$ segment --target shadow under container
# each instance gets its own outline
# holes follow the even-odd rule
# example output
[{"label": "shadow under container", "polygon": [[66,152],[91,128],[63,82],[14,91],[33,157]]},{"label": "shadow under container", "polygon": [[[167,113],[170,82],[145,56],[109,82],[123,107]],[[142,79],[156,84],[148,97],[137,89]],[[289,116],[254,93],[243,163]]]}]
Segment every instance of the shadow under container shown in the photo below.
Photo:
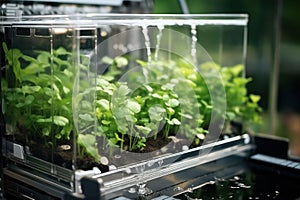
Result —
[{"label": "shadow under container", "polygon": [[[226,97],[221,70],[225,67],[237,67],[236,76],[245,77],[244,67],[246,54],[247,26],[247,15],[242,14],[172,15],[89,15],[68,16],[26,16],[18,18],[2,17],[0,22],[1,32],[1,89],[3,121],[5,127],[1,133],[5,173],[12,171],[30,179],[37,179],[66,191],[81,192],[79,181],[81,177],[99,174],[112,174],[116,170],[126,168],[131,169],[144,162],[157,162],[157,158],[161,159],[172,154],[183,156],[185,151],[193,146],[210,143],[218,140],[223,128],[219,127],[227,121],[221,113],[226,113]],[[175,156],[169,162],[177,162]],[[60,197],[62,193],[51,194]],[[109,175],[110,179],[114,179],[114,175]],[[161,162],[160,167],[167,162]],[[214,105],[213,109],[208,105]]]}]

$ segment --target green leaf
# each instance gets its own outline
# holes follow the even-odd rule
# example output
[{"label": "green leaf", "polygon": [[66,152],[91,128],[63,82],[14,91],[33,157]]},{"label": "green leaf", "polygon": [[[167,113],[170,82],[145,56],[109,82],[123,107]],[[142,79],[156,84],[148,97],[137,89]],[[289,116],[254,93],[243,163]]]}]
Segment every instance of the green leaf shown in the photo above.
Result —
[{"label": "green leaf", "polygon": [[107,56],[104,56],[101,61],[106,64],[110,64],[109,65],[113,64],[113,59]]},{"label": "green leaf", "polygon": [[121,142],[125,141],[121,139],[117,133],[114,133],[115,139],[118,141],[123,141]]},{"label": "green leaf", "polygon": [[162,99],[163,97],[157,93],[153,93],[151,96],[158,99]]},{"label": "green leaf", "polygon": [[96,100],[97,106],[99,106],[103,109],[107,111],[110,109],[109,101],[105,99],[101,99],[97,101]]},{"label": "green leaf", "polygon": [[101,123],[104,125],[108,125],[112,122],[111,121],[105,120],[101,120]]},{"label": "green leaf", "polygon": [[157,121],[162,121],[164,118],[164,114],[165,116],[166,110],[164,108],[159,105],[155,105],[151,107],[150,107],[148,111],[150,120],[152,121],[150,122]]},{"label": "green leaf", "polygon": [[148,127],[137,125],[134,126],[141,132],[146,135],[150,133],[152,130]]},{"label": "green leaf", "polygon": [[[21,70],[21,75],[23,80],[27,80],[32,81],[34,81],[29,79],[33,79],[40,78],[35,75],[38,73],[40,73],[44,71],[44,68],[43,68],[39,65],[35,63],[32,63],[30,64],[25,68]],[[31,74],[30,78],[27,78],[29,74],[30,76]]]},{"label": "green leaf", "polygon": [[45,64],[49,64],[49,59],[50,59],[48,54],[44,53],[40,53],[37,57],[37,60],[41,63]]},{"label": "green leaf", "polygon": [[96,137],[90,134],[83,135],[85,134],[79,134],[78,136],[78,140],[77,140],[79,145],[83,147],[88,155],[92,156],[96,161],[98,161],[100,160],[100,156],[98,152],[98,150],[95,146],[96,142]]},{"label": "green leaf", "polygon": [[66,68],[63,72],[66,76],[71,78],[71,76],[72,78],[74,74],[72,74],[74,73],[69,70],[67,69]]},{"label": "green leaf", "polygon": [[179,105],[179,101],[177,99],[171,98],[173,99],[169,99],[168,102],[164,103],[168,106],[171,107],[173,107],[173,108],[178,106]]},{"label": "green leaf", "polygon": [[161,86],[161,89],[164,90],[171,90],[169,91],[173,90],[173,89],[175,85],[170,83],[168,83],[166,84]]},{"label": "green leaf", "polygon": [[136,101],[132,100],[127,100],[127,106],[131,111],[135,113],[139,113],[141,111],[141,107]]},{"label": "green leaf", "polygon": [[54,124],[55,124],[59,126],[66,126],[69,122],[69,121],[66,117],[62,116],[53,116],[53,120]]},{"label": "green leaf", "polygon": [[127,85],[121,85],[117,90],[115,93],[117,98],[123,98],[124,97],[130,93],[130,90]]},{"label": "green leaf", "polygon": [[182,123],[176,118],[174,118],[171,120],[174,125],[180,125]]},{"label": "green leaf", "polygon": [[233,83],[240,86],[241,84],[241,86],[245,85],[252,80],[250,78],[246,79],[241,77],[236,77],[235,79],[234,77]]},{"label": "green leaf", "polygon": [[34,100],[34,96],[30,95],[29,95],[25,97],[24,102],[17,103],[15,106],[17,107],[15,108],[20,108],[24,106],[30,105]]},{"label": "green leaf", "polygon": [[20,108],[26,105],[24,104],[26,103],[19,103],[15,105],[17,107],[15,108]]},{"label": "green leaf", "polygon": [[4,42],[2,42],[2,46],[5,54],[7,55],[9,50],[8,49],[7,44]]},{"label": "green leaf", "polygon": [[143,67],[143,66],[147,66],[149,64],[147,62],[140,60],[136,60],[137,63]]},{"label": "green leaf", "polygon": [[167,118],[167,123],[170,125],[174,125],[174,122],[172,120],[168,119]]},{"label": "green leaf", "polygon": [[63,55],[70,55],[70,51],[69,53],[65,48],[61,47],[59,47],[59,48],[54,51],[54,54],[55,52],[56,56]]},{"label": "green leaf", "polygon": [[49,136],[50,134],[50,128],[46,127],[42,129],[42,132],[43,136]]},{"label": "green leaf", "polygon": [[258,95],[250,94],[249,96],[252,102],[254,103],[258,103],[259,102],[261,97]]},{"label": "green leaf", "polygon": [[47,118],[43,119],[41,118],[36,121],[39,123],[51,123],[52,122],[52,118]]},{"label": "green leaf", "polygon": [[79,118],[83,120],[91,122],[95,120],[94,119],[90,114],[79,114]]},{"label": "green leaf", "polygon": [[242,71],[244,70],[244,66],[240,64],[241,65],[237,65],[232,67],[228,67],[229,70],[230,68],[230,71],[235,75],[233,76],[237,76],[241,75]]},{"label": "green leaf", "polygon": [[144,85],[144,86],[150,94],[151,93],[153,92],[153,88],[149,85]]},{"label": "green leaf", "polygon": [[25,97],[25,103],[26,105],[30,105],[34,100],[35,99],[33,95],[29,95]]},{"label": "green leaf", "polygon": [[63,90],[65,94],[69,94],[70,93],[70,89],[64,86],[63,85]]},{"label": "green leaf", "polygon": [[175,114],[175,110],[173,108],[169,107],[167,107],[167,112],[170,116],[171,115]]},{"label": "green leaf", "polygon": [[28,62],[33,63],[39,63],[38,60],[30,56],[24,55],[22,55],[22,59],[23,59]]},{"label": "green leaf", "polygon": [[232,120],[234,120],[236,116],[235,113],[231,112],[226,112],[226,118],[231,121]]},{"label": "green leaf", "polygon": [[126,58],[122,57],[117,57],[114,59],[114,63],[115,62],[117,67],[120,68],[128,65],[128,60]]},{"label": "green leaf", "polygon": [[189,119],[193,119],[193,116],[188,114],[178,113],[183,117]]},{"label": "green leaf", "polygon": [[94,136],[90,134],[79,134],[78,137],[78,142],[84,146],[86,147],[90,146],[94,146],[96,142],[96,140]]},{"label": "green leaf", "polygon": [[42,88],[39,86],[30,86],[26,85],[22,87],[22,92],[25,94],[32,94],[37,92]]}]

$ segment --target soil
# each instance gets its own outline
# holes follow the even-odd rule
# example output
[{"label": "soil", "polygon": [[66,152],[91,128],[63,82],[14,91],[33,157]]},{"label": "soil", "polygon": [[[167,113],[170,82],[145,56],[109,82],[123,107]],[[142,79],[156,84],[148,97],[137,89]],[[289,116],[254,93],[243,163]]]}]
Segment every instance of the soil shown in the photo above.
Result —
[{"label": "soil", "polygon": [[[97,167],[103,172],[109,171],[109,165],[113,165],[117,167],[126,165],[147,160],[165,154],[172,153],[181,152],[184,145],[190,147],[188,148],[193,148],[201,145],[202,140],[199,145],[194,142],[193,143],[184,138],[179,138],[175,136],[171,136],[167,139],[158,134],[156,139],[153,137],[147,138],[146,146],[142,149],[136,149],[128,152],[128,143],[130,142],[125,139],[124,146],[124,150],[121,151],[119,148],[113,148],[104,147],[99,145],[98,148],[101,156],[108,158],[109,162],[108,164],[103,164],[95,162],[93,158],[87,156],[83,158],[76,157],[76,168],[86,170],[92,169],[93,167]],[[43,141],[42,138],[38,139],[35,138],[34,141],[27,142],[27,144],[22,144],[29,147],[26,153],[30,154],[36,157],[41,159],[58,165],[68,169],[73,169],[72,165],[73,161],[73,150],[71,147],[72,141],[68,141],[66,144],[62,144],[52,149],[51,146],[45,146],[42,142],[38,143],[35,141]],[[226,134],[221,135],[220,140],[241,133],[242,127],[238,122],[230,124],[232,133]],[[98,144],[103,144],[103,138],[98,138]],[[20,140],[21,137],[18,137],[20,141],[26,141],[24,137]],[[70,148],[62,148],[62,146],[67,146]]]}]

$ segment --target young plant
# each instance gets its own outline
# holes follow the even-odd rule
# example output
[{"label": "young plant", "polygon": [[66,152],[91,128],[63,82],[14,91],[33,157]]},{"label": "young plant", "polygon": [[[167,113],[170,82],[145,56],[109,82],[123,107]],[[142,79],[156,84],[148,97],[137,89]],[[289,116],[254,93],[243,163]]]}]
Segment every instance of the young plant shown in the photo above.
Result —
[{"label": "young plant", "polygon": [[[5,112],[6,121],[9,127],[14,129],[13,132],[17,141],[29,146],[36,145],[36,142],[43,141],[45,146],[52,147],[64,144],[71,144],[71,137],[74,132],[72,100],[74,80],[76,76],[76,68],[71,64],[72,54],[61,47],[53,51],[52,54],[46,51],[34,51],[35,55],[31,56],[25,55],[18,49],[8,49],[6,43],[2,44],[7,64],[4,77],[1,81],[5,107]],[[81,148],[79,151],[81,155],[90,155],[99,161],[99,156],[95,149],[91,149],[91,144],[94,140],[89,136],[83,136],[81,134],[78,138],[78,143]]]}]

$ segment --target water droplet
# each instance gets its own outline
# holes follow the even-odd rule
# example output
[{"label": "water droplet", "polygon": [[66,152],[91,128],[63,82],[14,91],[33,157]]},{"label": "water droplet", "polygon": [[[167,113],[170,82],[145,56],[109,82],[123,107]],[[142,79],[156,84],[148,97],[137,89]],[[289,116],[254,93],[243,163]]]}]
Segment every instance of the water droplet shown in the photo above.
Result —
[{"label": "water droplet", "polygon": [[151,63],[151,59],[152,61],[151,56],[150,41],[149,35],[148,32],[147,26],[142,26],[142,32],[144,36],[145,40],[145,45],[147,53],[148,61],[148,63]]},{"label": "water droplet", "polygon": [[118,168],[114,165],[110,165],[109,167],[109,171],[114,170],[116,170]]},{"label": "water droplet", "polygon": [[152,160],[148,162],[147,165],[149,167],[154,166],[152,165],[156,162]]},{"label": "water droplet", "polygon": [[237,186],[240,186],[238,187],[248,189],[252,187],[247,185],[246,185],[243,183],[237,183],[236,181]]},{"label": "water droplet", "polygon": [[184,189],[182,188],[178,186],[179,187],[175,187],[174,190],[175,191],[182,191]]},{"label": "water droplet", "polygon": [[144,195],[152,193],[152,190],[148,189],[150,188],[147,188],[145,183],[141,183],[143,184],[139,184],[138,187],[138,192],[140,195]]},{"label": "water droplet", "polygon": [[71,146],[69,145],[60,145],[59,148],[64,151],[67,151],[71,149]]},{"label": "water droplet", "polygon": [[130,168],[126,168],[125,171],[128,175],[129,174],[131,173],[131,169]]},{"label": "water droplet", "polygon": [[163,160],[158,160],[158,166],[161,167],[163,163]]},{"label": "water droplet", "polygon": [[155,50],[154,58],[156,62],[158,58],[158,53],[160,45],[161,38],[162,36],[162,32],[164,28],[164,26],[162,25],[158,25],[157,27],[159,31],[156,37],[157,39]]},{"label": "water droplet", "polygon": [[121,158],[121,155],[117,154],[113,156],[115,157],[114,158],[118,159]]},{"label": "water droplet", "polygon": [[109,161],[107,157],[103,156],[100,158],[100,163],[104,165],[108,165]]},{"label": "water droplet", "polygon": [[129,43],[127,46],[127,48],[130,50],[128,51],[133,51],[134,47],[134,45]]},{"label": "water droplet", "polygon": [[189,147],[187,145],[183,145],[182,148],[183,151],[189,150]]},{"label": "water droplet", "polygon": [[197,37],[192,37],[192,41],[195,42],[197,42]]},{"label": "water droplet", "polygon": [[128,192],[132,194],[135,193],[136,193],[136,189],[132,187],[130,188],[129,188]]},{"label": "water droplet", "polygon": [[197,38],[197,34],[196,25],[191,25],[191,33],[192,37],[191,50],[191,55],[194,63],[192,64],[197,65],[197,59],[196,55],[197,53],[196,48]]},{"label": "water droplet", "polygon": [[118,44],[114,44],[113,47],[113,49],[118,49]]},{"label": "water droplet", "polygon": [[165,146],[161,148],[161,152],[164,153],[166,153],[168,149],[166,146]]},{"label": "water droplet", "polygon": [[193,189],[192,188],[188,188],[187,191],[187,192],[192,193],[193,191]]}]

